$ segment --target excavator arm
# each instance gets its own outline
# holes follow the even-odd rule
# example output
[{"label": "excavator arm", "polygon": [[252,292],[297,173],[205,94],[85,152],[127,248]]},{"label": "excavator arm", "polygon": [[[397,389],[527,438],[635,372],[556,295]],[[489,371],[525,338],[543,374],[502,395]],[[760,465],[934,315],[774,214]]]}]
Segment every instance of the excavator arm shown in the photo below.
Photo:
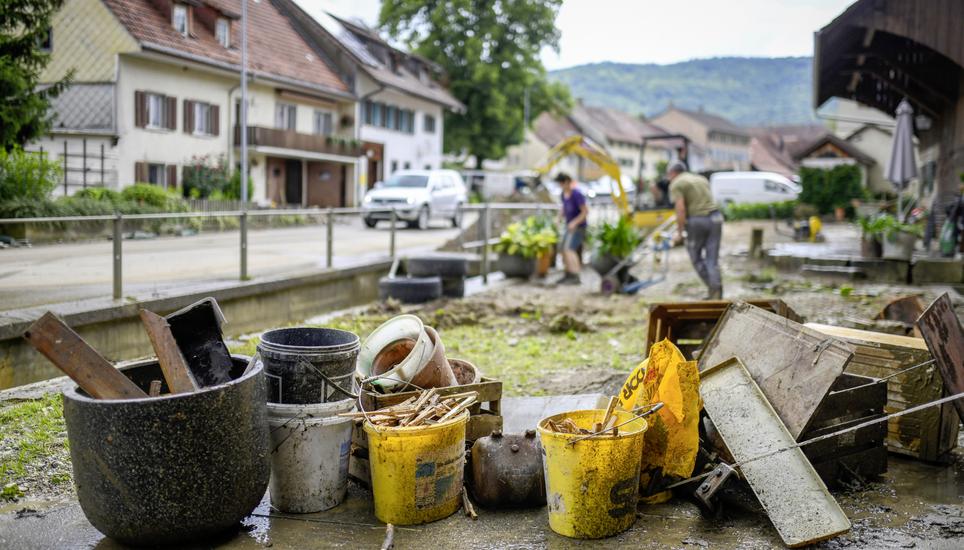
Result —
[{"label": "excavator arm", "polygon": [[562,160],[571,155],[576,155],[595,163],[612,180],[612,191],[611,196],[623,216],[630,216],[631,212],[626,192],[622,185],[619,165],[603,148],[582,135],[573,135],[561,141],[550,150],[544,163],[535,169],[540,176],[548,175],[552,168]]}]

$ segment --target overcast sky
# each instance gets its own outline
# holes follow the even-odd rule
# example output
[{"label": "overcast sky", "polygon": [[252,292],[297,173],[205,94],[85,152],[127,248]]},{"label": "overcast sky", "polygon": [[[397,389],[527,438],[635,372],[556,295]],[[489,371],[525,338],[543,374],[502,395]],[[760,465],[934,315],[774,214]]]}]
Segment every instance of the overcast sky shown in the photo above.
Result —
[{"label": "overcast sky", "polygon": [[[812,54],[813,32],[829,22],[856,0],[565,0],[556,22],[561,32],[560,53],[546,51],[542,58],[549,70],[587,63],[606,61],[630,63],[672,63],[689,59],[723,56],[773,57],[778,56],[808,56]],[[380,0],[295,0],[311,14],[326,10],[344,17],[359,17],[369,24],[376,23]]]}]

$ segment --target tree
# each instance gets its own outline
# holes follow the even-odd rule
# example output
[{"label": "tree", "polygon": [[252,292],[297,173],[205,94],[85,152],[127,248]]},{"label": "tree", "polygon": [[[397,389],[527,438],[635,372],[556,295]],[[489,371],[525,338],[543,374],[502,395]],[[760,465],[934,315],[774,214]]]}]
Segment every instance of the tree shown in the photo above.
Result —
[{"label": "tree", "polygon": [[49,102],[65,89],[72,75],[68,74],[65,78],[49,86],[39,86],[40,75],[49,61],[49,54],[38,47],[48,35],[53,14],[62,6],[64,0],[2,0],[0,10],[0,148],[7,151],[20,146],[48,132],[52,123],[52,116],[49,112]]},{"label": "tree", "polygon": [[484,159],[502,159],[507,147],[521,142],[524,135],[524,99],[528,87],[530,106],[530,122],[545,111],[565,112],[572,103],[566,85],[548,81],[539,55],[546,46],[558,51],[559,32],[554,23],[562,0],[384,0],[381,8],[379,24],[389,35],[417,53],[437,63],[446,71],[450,92],[467,107],[463,113],[447,113],[445,119],[444,149],[448,152],[473,154],[479,167]]}]

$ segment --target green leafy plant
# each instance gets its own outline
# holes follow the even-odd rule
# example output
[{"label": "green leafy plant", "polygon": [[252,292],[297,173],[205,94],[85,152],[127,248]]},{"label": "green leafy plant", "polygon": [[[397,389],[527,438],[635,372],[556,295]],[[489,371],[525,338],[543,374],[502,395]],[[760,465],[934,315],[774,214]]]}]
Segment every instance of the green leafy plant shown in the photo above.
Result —
[{"label": "green leafy plant", "polygon": [[905,233],[913,235],[919,238],[923,237],[923,225],[915,223],[914,224],[901,222],[898,218],[890,214],[884,214],[878,217],[879,221],[880,232],[888,241],[895,241],[897,237],[898,233]]},{"label": "green leafy plant", "polygon": [[137,183],[121,190],[121,199],[143,205],[147,205],[163,209],[169,208],[173,211],[183,211],[183,202],[177,195],[158,186],[148,183]]},{"label": "green leafy plant", "polygon": [[223,156],[215,157],[209,155],[193,156],[189,163],[184,166],[182,181],[182,189],[185,196],[193,198],[208,198],[214,194],[223,191],[228,184],[229,177],[227,165]]},{"label": "green leafy plant", "polygon": [[122,199],[121,193],[112,189],[100,187],[90,187],[81,190],[73,194],[72,197],[80,199],[89,199],[106,202],[113,204],[121,203]]},{"label": "green leafy plant", "polygon": [[833,212],[835,208],[849,208],[852,200],[866,198],[866,191],[861,184],[862,176],[860,167],[853,165],[838,165],[828,170],[818,168],[802,167],[800,171],[802,190],[798,198],[800,202],[814,205],[820,214],[825,214]]},{"label": "green leafy plant", "polygon": [[59,164],[49,160],[41,153],[27,152],[17,148],[8,152],[0,148],[0,202],[16,199],[41,200],[46,199],[57,185],[62,173]]},{"label": "green leafy plant", "polygon": [[774,211],[777,219],[788,219],[793,217],[796,201],[786,201],[777,203],[752,203],[728,204],[724,209],[724,215],[727,220],[762,219],[771,219],[771,207]]},{"label": "green leafy plant", "polygon": [[628,217],[620,217],[615,223],[605,222],[593,227],[590,232],[590,239],[598,252],[603,255],[607,255],[617,259],[627,258],[638,246],[642,240]]},{"label": "green leafy plant", "polygon": [[550,218],[547,224],[544,216],[531,216],[522,221],[510,224],[500,236],[499,242],[494,245],[494,250],[500,254],[517,255],[527,258],[532,258],[549,251],[558,241],[558,236]]},{"label": "green leafy plant", "polygon": [[879,238],[883,235],[889,223],[885,216],[866,216],[858,219],[858,226],[860,227],[862,234],[865,238],[871,238],[869,237]]}]

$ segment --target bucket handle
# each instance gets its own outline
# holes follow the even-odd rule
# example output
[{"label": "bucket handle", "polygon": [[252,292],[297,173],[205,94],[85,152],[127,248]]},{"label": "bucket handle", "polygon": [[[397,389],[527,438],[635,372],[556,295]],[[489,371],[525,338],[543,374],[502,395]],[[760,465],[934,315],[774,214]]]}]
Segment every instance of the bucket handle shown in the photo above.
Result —
[{"label": "bucket handle", "polygon": [[334,389],[352,399],[357,399],[358,395],[344,389],[312,364],[304,359],[299,359],[298,366],[312,371],[324,380],[322,392],[324,400],[327,400],[329,387]]}]

